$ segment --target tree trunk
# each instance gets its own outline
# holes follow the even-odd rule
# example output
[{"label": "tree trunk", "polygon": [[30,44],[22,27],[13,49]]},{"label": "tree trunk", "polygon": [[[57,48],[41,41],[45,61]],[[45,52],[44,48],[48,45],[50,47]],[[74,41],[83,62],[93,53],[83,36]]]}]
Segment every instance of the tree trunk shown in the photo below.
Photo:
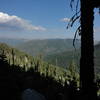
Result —
[{"label": "tree trunk", "polygon": [[81,0],[81,53],[80,68],[80,84],[82,92],[82,100],[84,97],[84,100],[96,100],[96,91],[94,79],[94,48],[93,33],[93,27],[94,13],[93,11],[94,7],[92,5],[91,0]]}]

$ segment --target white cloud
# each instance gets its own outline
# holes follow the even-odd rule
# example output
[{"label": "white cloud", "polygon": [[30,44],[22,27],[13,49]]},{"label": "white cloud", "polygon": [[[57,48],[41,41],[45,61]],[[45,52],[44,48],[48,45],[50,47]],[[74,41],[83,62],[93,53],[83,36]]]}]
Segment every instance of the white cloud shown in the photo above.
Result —
[{"label": "white cloud", "polygon": [[7,13],[0,12],[0,29],[7,30],[7,29],[12,30],[23,30],[36,31],[44,31],[47,29],[41,26],[35,26],[33,25],[28,21],[17,16],[13,15],[12,16],[7,14]]},{"label": "white cloud", "polygon": [[61,21],[64,22],[69,22],[71,20],[68,18],[62,18]]}]

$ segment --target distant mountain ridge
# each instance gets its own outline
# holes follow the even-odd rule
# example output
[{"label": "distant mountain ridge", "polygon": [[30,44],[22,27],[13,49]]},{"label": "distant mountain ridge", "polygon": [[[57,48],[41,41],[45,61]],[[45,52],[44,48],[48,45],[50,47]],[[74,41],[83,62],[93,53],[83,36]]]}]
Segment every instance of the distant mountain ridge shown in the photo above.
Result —
[{"label": "distant mountain ridge", "polygon": [[[47,39],[43,40],[32,40],[21,44],[15,47],[18,48],[20,50],[21,50],[28,53],[29,54],[33,56],[35,56],[40,55],[45,56],[53,54],[62,52],[67,51],[73,50],[74,49],[73,44],[73,39]],[[80,48],[80,40],[76,40],[75,45],[76,43],[76,48]]]},{"label": "distant mountain ridge", "polygon": [[5,43],[11,46],[14,46],[15,48],[15,46],[25,42],[30,40],[26,39],[19,39],[15,38],[17,39],[11,38],[1,38],[0,36],[0,43]]}]

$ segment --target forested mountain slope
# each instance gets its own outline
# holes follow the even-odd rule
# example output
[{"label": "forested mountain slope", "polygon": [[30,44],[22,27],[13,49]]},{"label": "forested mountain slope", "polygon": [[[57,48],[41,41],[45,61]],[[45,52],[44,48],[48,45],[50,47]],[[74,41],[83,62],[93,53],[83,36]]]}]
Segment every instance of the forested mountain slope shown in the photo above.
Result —
[{"label": "forested mountain slope", "polygon": [[[25,69],[26,71],[32,68],[34,71],[38,72],[42,75],[52,77],[56,80],[61,80],[62,82],[62,83],[66,81],[64,80],[69,80],[71,79],[72,81],[72,77],[73,77],[70,71],[62,68],[60,67],[55,66],[46,62],[42,61],[41,57],[38,57],[34,58],[31,56],[30,56],[27,54],[16,49],[11,47],[6,44],[2,43],[0,43],[0,56],[5,55],[5,59],[7,60],[10,65],[20,66],[21,67]],[[79,79],[79,77],[78,73],[75,72],[76,74],[77,79]]]},{"label": "forested mountain slope", "polygon": [[54,65],[56,65],[64,68],[68,68],[68,67],[73,60],[76,64],[77,65],[79,65],[80,55],[80,51],[78,48],[77,50],[65,51],[66,52],[57,53],[50,55],[46,55],[48,56],[44,57],[44,60]]},{"label": "forested mountain slope", "polygon": [[[49,55],[44,58],[44,60],[54,65],[56,65],[66,68],[66,67],[69,68],[66,66],[69,66],[71,62],[71,61],[75,60],[74,61],[79,67],[80,59],[80,49],[76,49],[78,50],[67,51],[60,53],[56,53],[52,55]],[[99,73],[100,75],[100,43],[99,43],[95,45],[94,48],[94,59],[95,69],[96,73]]]}]

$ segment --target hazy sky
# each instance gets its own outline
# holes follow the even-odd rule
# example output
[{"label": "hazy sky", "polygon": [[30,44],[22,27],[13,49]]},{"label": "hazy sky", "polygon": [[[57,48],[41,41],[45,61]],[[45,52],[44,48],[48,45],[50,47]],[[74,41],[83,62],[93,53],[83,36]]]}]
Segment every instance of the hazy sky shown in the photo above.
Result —
[{"label": "hazy sky", "polygon": [[[74,37],[74,33],[77,27],[78,27],[78,23],[76,23],[74,27],[67,30],[66,29],[67,24],[72,15],[75,13],[75,8],[73,12],[69,6],[70,0],[0,0],[0,37],[18,38],[26,38],[31,39],[42,38],[72,38]],[[95,10],[95,20],[94,24],[95,24],[94,28],[95,32],[95,39],[96,39],[100,40],[100,20],[100,16],[97,12],[97,10]],[[75,7],[75,4],[74,5]]]}]

